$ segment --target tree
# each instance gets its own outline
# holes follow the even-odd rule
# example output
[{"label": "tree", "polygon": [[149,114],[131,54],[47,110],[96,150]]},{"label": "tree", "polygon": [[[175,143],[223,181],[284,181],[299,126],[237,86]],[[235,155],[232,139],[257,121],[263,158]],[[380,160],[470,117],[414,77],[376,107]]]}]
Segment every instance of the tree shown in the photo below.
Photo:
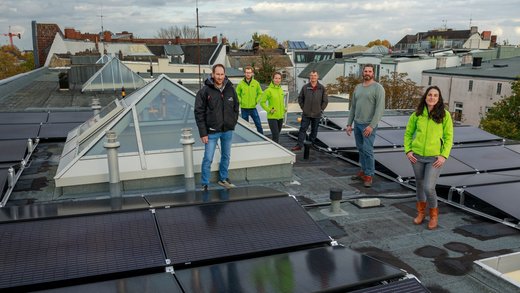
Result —
[{"label": "tree", "polygon": [[256,31],[252,36],[252,40],[258,42],[260,47],[264,49],[274,49],[278,48],[278,43],[277,39],[266,34],[261,34],[259,35]]},{"label": "tree", "polygon": [[389,48],[391,47],[391,43],[387,40],[386,39],[382,41],[379,39],[375,39],[377,40],[371,41],[366,45],[366,47],[370,47],[377,46],[381,45],[386,47]]},{"label": "tree", "polygon": [[34,61],[33,54],[31,53],[22,54],[17,48],[9,45],[4,46],[0,47],[0,80],[34,69]]},{"label": "tree", "polygon": [[444,46],[444,39],[440,36],[432,36],[434,37],[429,37],[428,39],[430,43],[430,45],[432,49],[441,48]]},{"label": "tree", "polygon": [[407,77],[408,73],[402,73],[392,72],[390,76],[382,76],[379,81],[385,90],[385,109],[414,109],[417,105],[419,101],[418,99],[422,94],[422,87],[417,85],[416,83]]},{"label": "tree", "polygon": [[[178,37],[186,39],[196,39],[197,37],[197,29],[194,27],[192,27],[185,25],[181,27],[175,26],[171,26],[167,28],[160,28],[158,32],[157,33],[156,38],[167,39],[174,39]],[[200,38],[204,38],[203,34],[199,31]]]},{"label": "tree", "polygon": [[495,103],[492,108],[490,108],[485,117],[481,119],[480,126],[484,130],[499,136],[510,139],[520,140],[520,76],[516,81],[512,82],[512,95],[501,100]]},{"label": "tree", "polygon": [[273,59],[272,57],[267,55],[263,52],[261,56],[260,64],[257,68],[254,63],[251,66],[255,69],[254,74],[255,72],[255,79],[259,81],[260,83],[267,84],[271,82],[272,75],[276,72],[276,68],[274,64]]},{"label": "tree", "polygon": [[358,77],[355,76],[351,74],[352,75],[346,76],[348,77],[341,76],[335,79],[339,82],[332,84],[327,84],[326,87],[327,93],[347,93],[351,96],[353,92],[356,85],[362,82],[362,78],[358,76]]}]

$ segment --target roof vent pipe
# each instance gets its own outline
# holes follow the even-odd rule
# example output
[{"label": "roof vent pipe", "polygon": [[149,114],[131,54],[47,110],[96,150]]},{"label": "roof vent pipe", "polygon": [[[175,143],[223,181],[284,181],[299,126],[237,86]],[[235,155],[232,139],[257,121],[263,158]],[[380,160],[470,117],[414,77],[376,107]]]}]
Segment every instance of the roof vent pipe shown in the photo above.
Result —
[{"label": "roof vent pipe", "polygon": [[481,67],[482,59],[482,57],[474,57],[473,60],[473,64],[472,64],[474,69],[479,68]]},{"label": "roof vent pipe", "polygon": [[193,157],[193,146],[195,142],[192,136],[192,128],[183,128],[182,131],[180,142],[183,146],[184,169],[185,171],[185,188],[187,191],[191,191],[195,190],[194,168]]},{"label": "roof vent pipe", "polygon": [[101,106],[99,98],[92,98],[92,102],[91,107],[94,113],[94,116],[98,115],[101,109]]},{"label": "roof vent pipe", "polygon": [[107,152],[108,169],[110,192],[112,198],[121,197],[121,191],[119,171],[118,160],[118,153],[117,149],[120,147],[120,143],[117,140],[117,136],[115,131],[110,130],[106,132],[107,141],[103,145]]}]

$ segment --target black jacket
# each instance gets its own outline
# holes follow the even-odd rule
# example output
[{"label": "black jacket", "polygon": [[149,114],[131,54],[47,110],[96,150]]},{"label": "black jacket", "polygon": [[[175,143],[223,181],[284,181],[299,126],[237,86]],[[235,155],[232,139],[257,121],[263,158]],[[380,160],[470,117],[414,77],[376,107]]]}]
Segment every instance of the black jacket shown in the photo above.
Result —
[{"label": "black jacket", "polygon": [[298,98],[298,102],[303,112],[304,116],[312,118],[320,118],[323,110],[327,107],[328,103],[328,97],[324,86],[318,82],[315,90],[310,83],[305,84],[302,88],[299,94]]},{"label": "black jacket", "polygon": [[239,104],[235,89],[230,81],[226,77],[224,81],[224,88],[222,91],[215,87],[212,78],[205,79],[204,86],[197,94],[196,97],[194,112],[195,118],[199,132],[200,137],[204,137],[211,133],[222,132],[230,130],[234,130],[238,120],[239,110]]}]

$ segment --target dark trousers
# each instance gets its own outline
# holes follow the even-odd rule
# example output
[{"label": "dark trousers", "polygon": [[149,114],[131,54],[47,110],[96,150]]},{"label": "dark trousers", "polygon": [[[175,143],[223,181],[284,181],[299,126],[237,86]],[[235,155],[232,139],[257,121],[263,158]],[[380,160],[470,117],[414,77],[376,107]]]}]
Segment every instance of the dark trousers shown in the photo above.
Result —
[{"label": "dark trousers", "polygon": [[309,139],[311,143],[315,144],[314,143],[317,136],[318,129],[321,118],[314,118],[303,116],[302,115],[302,119],[298,135],[298,140],[297,144],[301,147],[303,148],[303,144],[305,139],[307,130],[310,124],[311,128],[311,131]]},{"label": "dark trousers", "polygon": [[272,140],[277,143],[279,143],[279,138],[280,132],[282,128],[283,123],[283,119],[268,119],[268,123],[272,136]]}]

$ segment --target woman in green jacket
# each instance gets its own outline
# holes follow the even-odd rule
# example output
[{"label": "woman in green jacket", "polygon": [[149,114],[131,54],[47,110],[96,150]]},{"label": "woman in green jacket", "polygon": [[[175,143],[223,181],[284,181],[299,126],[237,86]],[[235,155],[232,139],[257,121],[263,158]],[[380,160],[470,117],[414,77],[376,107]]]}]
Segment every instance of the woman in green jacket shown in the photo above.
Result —
[{"label": "woman in green jacket", "polygon": [[269,86],[264,92],[261,99],[260,103],[262,107],[267,113],[268,124],[272,135],[272,140],[277,143],[279,142],[279,135],[282,128],[284,116],[286,111],[284,97],[284,92],[280,85],[282,78],[281,72],[275,72],[273,75],[272,81]]},{"label": "woman in green jacket", "polygon": [[417,201],[416,205],[418,213],[417,217],[414,219],[414,223],[418,225],[422,223],[425,217],[425,212],[427,201],[430,209],[430,220],[428,224],[428,229],[435,229],[438,224],[438,215],[437,196],[435,188],[437,179],[440,175],[443,166],[450,153],[453,142],[453,124],[450,114],[445,108],[440,89],[436,86],[431,86],[425,92],[415,112],[410,116],[404,136],[404,143],[406,155],[412,164],[415,176]]}]

